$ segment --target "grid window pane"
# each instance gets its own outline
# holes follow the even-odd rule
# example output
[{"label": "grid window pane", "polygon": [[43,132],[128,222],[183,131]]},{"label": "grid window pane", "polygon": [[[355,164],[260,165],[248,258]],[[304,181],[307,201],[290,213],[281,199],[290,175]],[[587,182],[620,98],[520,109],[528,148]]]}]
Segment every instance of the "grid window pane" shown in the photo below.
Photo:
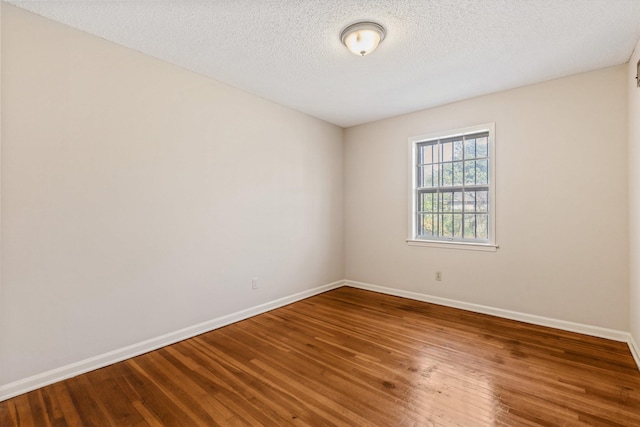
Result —
[{"label": "grid window pane", "polygon": [[430,208],[430,199],[428,194],[422,193],[417,197],[419,197],[418,204],[418,211],[426,211],[429,206]]},{"label": "grid window pane", "polygon": [[488,157],[488,139],[486,136],[481,138],[476,139],[476,154],[478,158],[487,157]]},{"label": "grid window pane", "polygon": [[453,166],[453,186],[462,186],[463,184],[463,163],[461,162],[454,162],[452,168]]},{"label": "grid window pane", "polygon": [[450,137],[416,143],[416,187],[415,225],[416,233],[423,238],[441,240],[473,240],[487,242],[490,238],[490,189],[489,183],[490,153],[490,136],[486,131],[472,134],[467,134],[463,137]]},{"label": "grid window pane", "polygon": [[458,191],[453,193],[453,211],[456,212],[462,212],[463,210],[463,193],[460,191]]},{"label": "grid window pane", "polygon": [[476,216],[474,215],[465,215],[464,220],[464,237],[467,238],[476,238],[476,225],[475,220]]},{"label": "grid window pane", "polygon": [[476,211],[479,212],[488,212],[488,191],[477,191],[476,194]]},{"label": "grid window pane", "polygon": [[475,159],[470,161],[465,161],[464,164],[464,184],[467,185],[473,185],[475,184],[476,174],[476,163]]},{"label": "grid window pane", "polygon": [[453,219],[454,215],[450,214],[443,214],[441,215],[442,221],[442,227],[441,225],[442,233],[442,237],[453,237],[453,233],[454,223]]},{"label": "grid window pane", "polygon": [[463,158],[463,144],[462,140],[458,140],[453,142],[454,146],[453,147],[453,160],[462,160]]},{"label": "grid window pane", "polygon": [[417,233],[418,236],[425,236],[426,232],[425,234],[424,228],[425,230],[424,219],[424,215],[420,214],[418,216],[416,233]]},{"label": "grid window pane", "polygon": [[477,160],[476,165],[475,174],[476,184],[488,184],[489,180],[488,173],[488,160],[484,159],[485,160]]},{"label": "grid window pane", "polygon": [[425,235],[430,236],[439,237],[438,228],[438,215],[434,214],[423,214],[424,232]]},{"label": "grid window pane", "polygon": [[438,212],[437,193],[421,193],[419,196],[419,210],[423,212]]},{"label": "grid window pane", "polygon": [[434,233],[433,220],[434,215],[430,214],[421,214],[419,224],[419,235],[426,236],[438,236]]},{"label": "grid window pane", "polygon": [[487,239],[488,237],[488,217],[485,213],[484,215],[476,215],[476,228],[477,238],[482,239]]},{"label": "grid window pane", "polygon": [[465,191],[464,196],[464,211],[467,212],[475,212],[476,210],[476,192],[474,191]]},{"label": "grid window pane", "polygon": [[468,159],[472,159],[476,157],[476,150],[475,139],[466,139],[464,142],[464,158]]},{"label": "grid window pane", "polygon": [[452,212],[453,210],[453,196],[452,198],[453,193],[448,192],[446,193],[441,193],[441,198],[442,202],[441,209],[442,212]]},{"label": "grid window pane", "polygon": [[433,155],[432,157],[433,149],[433,144],[429,144],[431,145],[426,145],[420,146],[418,156],[418,163],[423,164],[428,164],[433,163]]},{"label": "grid window pane", "polygon": [[419,186],[424,188],[425,187],[432,187],[437,184],[433,182],[433,170],[434,166],[430,165],[426,166],[422,166],[418,169],[421,171],[420,176],[421,177]]},{"label": "grid window pane", "polygon": [[452,142],[449,142],[442,144],[442,162],[448,162],[452,161],[453,153],[453,144]]},{"label": "grid window pane", "polygon": [[462,227],[463,215],[461,214],[454,214],[453,217],[453,237],[458,238],[462,238]]},{"label": "grid window pane", "polygon": [[453,167],[452,163],[443,163],[441,167],[442,167],[442,179],[441,186],[445,187],[449,187],[453,185]]}]

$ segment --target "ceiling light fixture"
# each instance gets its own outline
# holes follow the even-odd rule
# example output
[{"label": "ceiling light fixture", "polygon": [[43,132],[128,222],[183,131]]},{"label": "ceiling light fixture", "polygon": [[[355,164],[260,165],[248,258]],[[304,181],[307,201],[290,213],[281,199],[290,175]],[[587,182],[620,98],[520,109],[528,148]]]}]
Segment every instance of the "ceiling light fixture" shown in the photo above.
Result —
[{"label": "ceiling light fixture", "polygon": [[340,37],[343,44],[352,52],[357,55],[364,56],[375,50],[380,42],[385,39],[386,33],[385,28],[375,22],[358,22],[347,27],[342,31]]}]

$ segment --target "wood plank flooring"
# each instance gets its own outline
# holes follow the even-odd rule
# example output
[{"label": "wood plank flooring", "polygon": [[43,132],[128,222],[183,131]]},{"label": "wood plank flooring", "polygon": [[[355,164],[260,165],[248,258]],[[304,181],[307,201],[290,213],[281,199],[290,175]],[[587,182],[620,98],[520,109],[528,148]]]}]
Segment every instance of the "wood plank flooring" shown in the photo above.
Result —
[{"label": "wood plank flooring", "polygon": [[60,382],[0,403],[0,426],[284,426],[578,426],[640,426],[640,375],[626,344],[344,287],[75,378]]}]

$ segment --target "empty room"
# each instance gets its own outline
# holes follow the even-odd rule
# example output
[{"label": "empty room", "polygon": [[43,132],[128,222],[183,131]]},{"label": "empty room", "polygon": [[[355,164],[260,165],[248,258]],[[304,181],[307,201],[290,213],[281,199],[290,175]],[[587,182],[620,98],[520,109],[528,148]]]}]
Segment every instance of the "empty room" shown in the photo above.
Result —
[{"label": "empty room", "polygon": [[0,0],[0,427],[38,426],[640,426],[640,0],[264,0]]}]

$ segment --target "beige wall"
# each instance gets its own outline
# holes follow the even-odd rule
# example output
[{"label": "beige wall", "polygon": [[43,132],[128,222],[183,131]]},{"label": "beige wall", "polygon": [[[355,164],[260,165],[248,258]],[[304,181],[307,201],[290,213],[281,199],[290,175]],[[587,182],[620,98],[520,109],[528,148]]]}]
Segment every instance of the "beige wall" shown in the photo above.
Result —
[{"label": "beige wall", "polygon": [[[160,61],[2,3],[2,281],[0,347],[0,385],[314,287],[343,279],[343,133],[342,129]],[[260,290],[251,291],[251,277],[259,277]]]},{"label": "beige wall", "polygon": [[630,331],[637,345],[640,345],[640,165],[640,88],[637,88],[635,77],[636,77],[637,64],[640,59],[640,41],[628,64],[627,82],[628,88],[628,114],[629,136],[629,189],[630,261]]},{"label": "beige wall", "polygon": [[[601,70],[473,99],[348,129],[345,134],[345,237],[346,279],[562,320],[624,331],[628,330],[627,170],[626,65]],[[497,243],[501,246],[496,253],[407,246],[408,196],[408,137],[481,124],[495,122],[497,145]],[[434,281],[435,271],[443,271],[443,282]]]},{"label": "beige wall", "polygon": [[[448,105],[344,130],[320,121],[141,54],[2,4],[2,245],[2,281],[0,285],[0,386],[20,379],[343,278],[472,303],[619,330],[630,330],[640,343],[640,230],[640,190],[639,90],[627,87],[639,55],[637,48],[630,66],[619,66]],[[407,246],[407,139],[412,136],[495,121],[497,141],[498,252],[492,253]],[[629,144],[630,204],[627,200],[627,140]],[[629,264],[631,277],[631,326],[628,309]],[[251,291],[252,277],[259,277],[260,290]],[[434,281],[434,271],[443,271],[443,282]],[[631,264],[626,242],[631,234]],[[629,122],[627,127],[627,94],[629,90]]]}]

